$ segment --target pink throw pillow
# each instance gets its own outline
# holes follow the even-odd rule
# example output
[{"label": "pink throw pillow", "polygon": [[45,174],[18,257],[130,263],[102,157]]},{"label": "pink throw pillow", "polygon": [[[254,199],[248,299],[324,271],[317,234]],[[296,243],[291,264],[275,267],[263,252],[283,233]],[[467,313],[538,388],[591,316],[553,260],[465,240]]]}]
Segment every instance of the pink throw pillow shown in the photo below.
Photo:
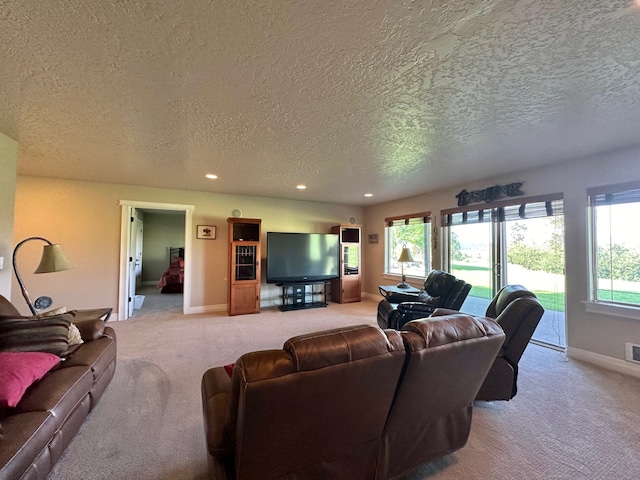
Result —
[{"label": "pink throw pillow", "polygon": [[17,405],[28,388],[34,383],[39,380],[49,371],[61,361],[60,357],[52,353],[40,352],[0,352],[0,413],[8,407],[12,408]]}]

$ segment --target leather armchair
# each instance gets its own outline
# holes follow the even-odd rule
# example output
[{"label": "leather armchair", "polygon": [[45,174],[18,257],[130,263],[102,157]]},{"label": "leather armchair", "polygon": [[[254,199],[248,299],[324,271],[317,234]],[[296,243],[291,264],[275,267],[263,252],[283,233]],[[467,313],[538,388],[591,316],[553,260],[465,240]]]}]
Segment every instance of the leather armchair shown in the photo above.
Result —
[{"label": "leather armchair", "polygon": [[462,448],[466,444],[470,432],[474,399],[505,337],[501,328],[491,319],[458,313],[452,315],[417,320],[407,323],[400,332],[407,352],[407,358],[403,374],[383,436],[376,480],[396,479],[419,465]]},{"label": "leather armchair", "polygon": [[436,308],[447,308],[456,311],[460,309],[472,286],[464,281],[446,272],[439,270],[432,270],[426,278],[422,289],[419,294],[395,293],[382,300],[378,305],[377,321],[380,328],[389,328],[400,330],[409,321],[430,316]]},{"label": "leather armchair", "polygon": [[206,441],[211,477],[217,479],[254,480],[284,478],[337,478],[362,480],[374,478],[381,438],[405,360],[405,350],[399,332],[390,330],[385,332],[371,325],[361,325],[303,335],[289,339],[281,350],[270,350],[247,353],[236,360],[230,377],[222,366],[207,370],[202,379],[202,393]]},{"label": "leather armchair", "polygon": [[504,332],[493,320],[458,313],[453,315],[412,321],[402,331],[382,330],[371,325],[359,325],[312,333],[288,339],[282,349],[252,352],[241,356],[231,368],[215,367],[204,372],[201,385],[206,446],[211,478],[217,480],[318,479],[391,480],[425,462],[463,447],[469,436],[474,397],[504,340]]},{"label": "leather armchair", "polygon": [[[475,399],[488,401],[497,400],[509,400],[515,396],[517,391],[518,364],[543,314],[544,310],[534,293],[530,291],[521,285],[507,285],[500,290],[491,301],[486,311],[486,316],[495,320],[503,329],[506,335],[505,341]],[[438,316],[451,314],[451,310],[443,309],[436,309],[432,316]]]}]

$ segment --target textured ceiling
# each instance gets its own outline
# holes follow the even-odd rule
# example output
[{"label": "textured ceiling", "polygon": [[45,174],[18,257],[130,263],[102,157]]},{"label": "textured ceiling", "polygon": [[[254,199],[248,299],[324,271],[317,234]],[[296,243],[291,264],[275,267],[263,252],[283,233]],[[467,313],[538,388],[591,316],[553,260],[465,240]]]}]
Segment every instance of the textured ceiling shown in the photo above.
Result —
[{"label": "textured ceiling", "polygon": [[[18,169],[20,174],[366,205],[511,172],[640,143],[640,0],[400,1],[350,0],[185,1],[67,0],[53,2],[0,0],[0,131],[20,142]],[[214,172],[220,178],[211,182],[203,176]],[[299,182],[308,185],[307,191],[295,190]]]}]

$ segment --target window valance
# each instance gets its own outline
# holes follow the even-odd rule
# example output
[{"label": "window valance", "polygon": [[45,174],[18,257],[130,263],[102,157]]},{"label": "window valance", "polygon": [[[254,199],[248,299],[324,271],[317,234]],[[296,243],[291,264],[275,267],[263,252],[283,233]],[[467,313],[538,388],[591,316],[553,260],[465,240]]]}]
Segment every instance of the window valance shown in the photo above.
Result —
[{"label": "window valance", "polygon": [[431,212],[421,212],[421,213],[392,217],[385,218],[385,224],[389,227],[418,224],[430,223]]},{"label": "window valance", "polygon": [[516,199],[502,202],[497,202],[489,206],[484,206],[482,209],[477,206],[452,209],[442,211],[442,226],[449,226],[487,222],[493,221],[498,222],[563,215],[563,207],[562,194],[555,194],[546,196]]}]

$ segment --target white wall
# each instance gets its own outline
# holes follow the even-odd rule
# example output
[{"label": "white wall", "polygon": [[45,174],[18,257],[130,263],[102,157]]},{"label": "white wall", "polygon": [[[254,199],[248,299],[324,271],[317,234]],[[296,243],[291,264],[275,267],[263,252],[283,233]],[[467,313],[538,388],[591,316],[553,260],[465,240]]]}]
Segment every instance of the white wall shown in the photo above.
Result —
[{"label": "white wall", "polygon": [[14,204],[17,169],[18,143],[4,134],[0,133],[0,257],[3,257],[3,267],[0,271],[0,294],[6,298],[11,300],[12,255],[14,244]]},{"label": "white wall", "polygon": [[[587,201],[586,188],[594,186],[621,183],[640,179],[640,147],[542,168],[510,174],[501,175],[471,183],[366,208],[364,239],[371,233],[378,233],[381,241],[377,244],[365,244],[365,255],[368,273],[365,280],[364,290],[377,295],[377,285],[390,282],[383,278],[384,264],[384,217],[431,210],[439,238],[441,234],[439,214],[441,210],[456,207],[456,196],[462,189],[477,190],[496,185],[523,181],[522,190],[527,197],[560,192],[564,194],[566,265],[566,301],[567,345],[576,352],[586,351],[620,360],[624,359],[625,342],[640,343],[640,320],[588,313],[583,303],[589,299],[587,231]],[[442,253],[441,244],[438,237],[437,248],[432,251],[434,267],[439,267]]]},{"label": "white wall", "polygon": [[[267,231],[278,231],[324,233],[333,225],[348,222],[349,217],[355,217],[359,223],[364,214],[363,208],[334,204],[283,200],[202,192],[120,185],[26,176],[18,176],[15,206],[15,238],[24,238],[30,235],[40,235],[62,245],[70,260],[77,265],[73,270],[45,275],[24,275],[32,297],[47,294],[54,299],[54,306],[65,306],[69,308],[93,308],[110,306],[117,310],[119,277],[121,200],[194,205],[192,243],[191,295],[188,300],[190,308],[204,310],[225,307],[227,300],[227,267],[228,263],[227,220],[234,208],[241,210],[244,217],[262,219],[262,239],[265,240]],[[277,287],[265,284],[263,271],[262,306],[274,305],[281,293]],[[195,225],[217,225],[217,240],[195,239]],[[38,262],[37,252],[24,251],[25,264]],[[24,272],[33,271],[34,267],[25,267]]]}]

